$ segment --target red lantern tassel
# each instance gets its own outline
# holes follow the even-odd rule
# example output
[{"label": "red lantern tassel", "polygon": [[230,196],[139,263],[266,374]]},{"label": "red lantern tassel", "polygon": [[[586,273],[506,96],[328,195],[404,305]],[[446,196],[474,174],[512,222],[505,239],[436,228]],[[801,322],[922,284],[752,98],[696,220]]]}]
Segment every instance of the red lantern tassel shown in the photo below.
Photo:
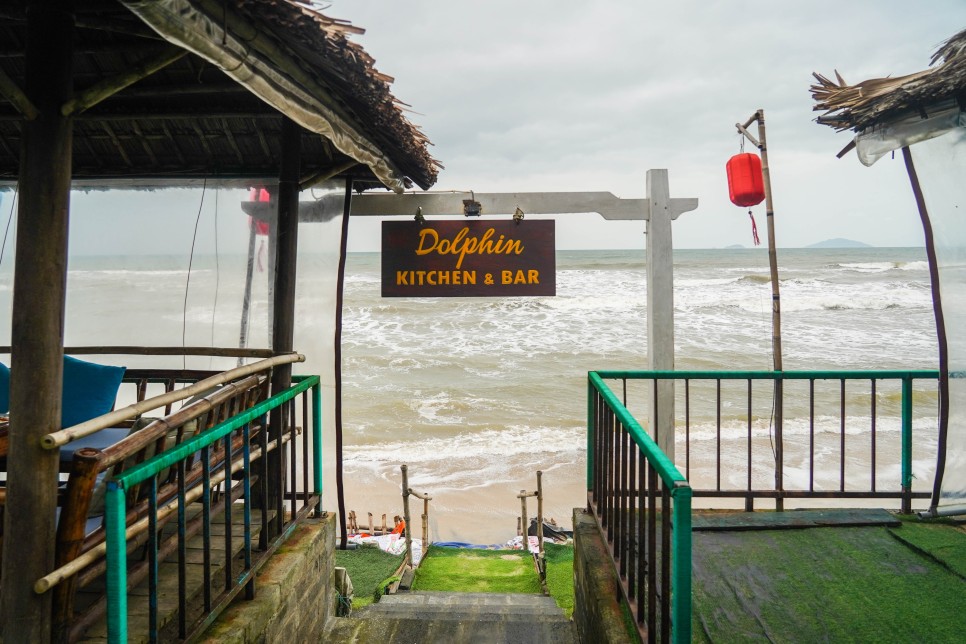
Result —
[{"label": "red lantern tassel", "polygon": [[751,210],[749,210],[748,213],[751,220],[753,239],[755,247],[760,245],[760,241],[757,229],[756,223]]}]

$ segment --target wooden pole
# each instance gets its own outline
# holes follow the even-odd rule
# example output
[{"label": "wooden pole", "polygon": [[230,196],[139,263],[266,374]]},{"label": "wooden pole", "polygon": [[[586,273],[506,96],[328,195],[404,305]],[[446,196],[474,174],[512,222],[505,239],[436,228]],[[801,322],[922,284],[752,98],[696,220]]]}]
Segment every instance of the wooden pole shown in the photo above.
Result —
[{"label": "wooden pole", "polygon": [[[272,349],[278,353],[292,352],[294,344],[296,278],[298,239],[298,213],[301,140],[302,127],[285,117],[282,124],[281,154],[278,193],[278,211],[276,231],[276,249],[274,271],[274,298],[272,336]],[[274,524],[270,522],[266,539],[272,539],[279,534],[282,526],[282,495],[283,449],[270,451],[267,462],[268,508],[276,512]],[[290,364],[283,364],[274,369],[272,381],[272,395],[282,392],[291,385],[292,368]],[[270,413],[270,439],[279,439],[286,422],[289,406],[283,405]]]},{"label": "wooden pole", "polygon": [[[347,177],[345,187],[337,280],[335,315],[335,327],[333,353],[334,357],[334,375],[335,469],[338,513],[340,517],[344,517],[345,507],[343,465],[343,431],[342,408],[342,336],[345,268],[347,251],[347,242],[353,180]],[[347,536],[344,519],[340,525],[341,540],[344,549]],[[406,520],[408,530],[408,516]]]},{"label": "wooden pole", "polygon": [[537,471],[537,531],[538,547],[540,555],[542,556],[544,552],[543,535],[543,505],[542,482],[542,471]]},{"label": "wooden pole", "polygon": [[[249,328],[250,322],[250,310],[255,258],[256,238],[257,234],[253,219],[249,224],[250,232],[249,237],[246,276],[243,298],[242,309],[240,324],[239,348],[246,348],[248,343]],[[238,362],[238,366],[242,366],[243,362],[243,358],[239,357]]]},{"label": "wooden pole", "polygon": [[402,481],[402,492],[404,511],[404,519],[405,525],[404,530],[406,546],[406,558],[411,566],[413,566],[411,534],[410,510],[409,503],[408,469],[406,464],[401,465]]},{"label": "wooden pole", "polygon": [[424,552],[428,547],[429,543],[428,530],[429,498],[424,496],[423,501],[422,530],[422,545]]},{"label": "wooden pole", "polygon": [[[772,289],[773,365],[774,371],[779,372],[783,371],[781,335],[781,315],[780,296],[774,216],[773,195],[770,180],[764,112],[762,108],[757,113],[759,137],[759,148],[761,155],[764,188],[765,188],[769,262]],[[776,490],[780,492],[783,490],[783,381],[776,378],[774,387],[775,395],[774,406],[775,410]],[[776,499],[776,510],[783,511],[783,498],[779,495]]]},{"label": "wooden pole", "polygon": [[[781,319],[780,294],[774,217],[773,194],[771,189],[764,113],[763,109],[759,109],[744,125],[736,124],[737,129],[760,150],[765,195],[769,261],[772,296],[773,369],[777,372],[782,372]],[[776,458],[775,483],[777,492],[783,491],[783,381],[777,378],[774,382],[775,435],[775,452]],[[758,126],[758,140],[749,134],[746,128],[757,120]],[[780,511],[783,507],[783,498],[779,495],[776,499],[776,509]]]},{"label": "wooden pole", "polygon": [[27,24],[25,93],[39,112],[36,119],[22,123],[21,160],[12,322],[10,406],[11,426],[7,470],[7,498],[4,516],[4,541],[0,596],[0,620],[3,642],[49,642],[51,638],[51,593],[35,594],[32,584],[54,568],[55,516],[59,462],[58,451],[41,448],[40,437],[60,428],[63,346],[72,147],[72,122],[60,114],[60,107],[72,94],[73,1],[69,0],[32,0],[27,7]]},{"label": "wooden pole", "polygon": [[782,371],[781,320],[780,294],[774,217],[773,194],[771,187],[764,114],[763,110],[759,109],[757,115],[759,139],[758,144],[761,156],[763,179],[765,194],[769,262],[772,290],[772,296],[773,366],[775,371]]},{"label": "wooden pole", "polygon": [[521,516],[523,540],[524,549],[528,550],[528,526],[529,526],[527,514],[527,509],[526,505],[527,501],[527,497],[526,490],[520,490],[521,506]]}]

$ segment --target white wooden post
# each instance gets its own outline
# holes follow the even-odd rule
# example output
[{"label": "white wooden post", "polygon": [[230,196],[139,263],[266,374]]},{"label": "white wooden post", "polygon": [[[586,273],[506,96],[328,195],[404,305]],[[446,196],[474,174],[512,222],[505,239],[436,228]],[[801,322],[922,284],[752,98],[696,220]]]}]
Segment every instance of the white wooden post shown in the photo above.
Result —
[{"label": "white wooden post", "polygon": [[[671,222],[681,214],[697,208],[697,198],[670,199],[667,169],[652,169],[647,172],[646,179],[647,199],[646,250],[648,370],[674,370],[673,269],[673,249],[671,229]],[[657,381],[657,400],[649,399],[650,407],[649,425],[651,433],[660,448],[673,462],[675,457],[674,442],[674,384],[672,380]]]}]

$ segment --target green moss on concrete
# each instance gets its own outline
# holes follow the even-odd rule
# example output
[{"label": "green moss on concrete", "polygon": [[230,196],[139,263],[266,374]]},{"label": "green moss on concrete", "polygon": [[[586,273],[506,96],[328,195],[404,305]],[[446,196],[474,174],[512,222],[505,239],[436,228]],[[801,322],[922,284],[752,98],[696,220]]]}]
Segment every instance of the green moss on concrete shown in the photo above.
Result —
[{"label": "green moss on concrete", "polygon": [[412,590],[424,590],[462,592],[521,593],[543,593],[530,553],[523,551],[481,550],[438,547],[430,546],[417,570]]}]

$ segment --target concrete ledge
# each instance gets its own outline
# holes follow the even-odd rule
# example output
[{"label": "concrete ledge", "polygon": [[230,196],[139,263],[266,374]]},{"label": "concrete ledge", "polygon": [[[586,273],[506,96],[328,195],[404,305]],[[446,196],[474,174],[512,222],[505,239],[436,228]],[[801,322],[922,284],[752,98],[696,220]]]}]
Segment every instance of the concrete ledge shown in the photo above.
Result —
[{"label": "concrete ledge", "polygon": [[580,508],[576,508],[573,515],[574,543],[575,610],[573,616],[580,641],[603,644],[635,642],[639,641],[636,631],[630,633],[624,619],[626,607],[621,606],[621,592],[609,552],[601,537],[595,517]]},{"label": "concrete ledge", "polygon": [[321,641],[325,624],[335,605],[334,578],[335,514],[329,513],[320,519],[309,519],[300,524],[289,538],[260,570],[256,582],[256,598],[250,602],[240,595],[206,632],[203,641],[239,643],[282,641]]}]

